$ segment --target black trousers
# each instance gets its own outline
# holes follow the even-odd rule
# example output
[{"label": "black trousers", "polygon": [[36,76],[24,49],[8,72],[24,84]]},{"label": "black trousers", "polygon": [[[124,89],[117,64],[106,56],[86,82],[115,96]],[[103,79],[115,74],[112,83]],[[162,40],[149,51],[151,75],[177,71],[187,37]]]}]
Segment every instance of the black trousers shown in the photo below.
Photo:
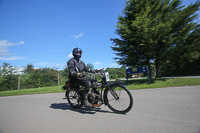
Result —
[{"label": "black trousers", "polygon": [[85,88],[85,93],[88,93],[90,89],[91,85],[91,83],[95,81],[95,79],[91,78],[84,77],[82,78],[70,78],[70,83],[71,81],[73,85],[83,85]]}]

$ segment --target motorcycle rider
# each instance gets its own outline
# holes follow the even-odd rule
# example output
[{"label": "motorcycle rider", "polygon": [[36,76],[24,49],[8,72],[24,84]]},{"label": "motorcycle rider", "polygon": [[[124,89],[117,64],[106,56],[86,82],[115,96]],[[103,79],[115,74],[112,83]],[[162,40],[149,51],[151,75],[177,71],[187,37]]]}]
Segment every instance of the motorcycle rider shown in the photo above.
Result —
[{"label": "motorcycle rider", "polygon": [[67,64],[69,71],[69,78],[70,82],[80,85],[83,85],[85,87],[84,98],[84,102],[83,102],[86,107],[89,107],[93,105],[88,102],[88,93],[90,89],[91,83],[92,82],[96,80],[94,79],[88,78],[84,76],[83,72],[85,71],[86,72],[93,72],[87,68],[84,62],[80,60],[80,59],[82,55],[82,50],[79,48],[74,48],[72,52],[72,53],[74,57],[75,58],[70,59],[67,63]]}]

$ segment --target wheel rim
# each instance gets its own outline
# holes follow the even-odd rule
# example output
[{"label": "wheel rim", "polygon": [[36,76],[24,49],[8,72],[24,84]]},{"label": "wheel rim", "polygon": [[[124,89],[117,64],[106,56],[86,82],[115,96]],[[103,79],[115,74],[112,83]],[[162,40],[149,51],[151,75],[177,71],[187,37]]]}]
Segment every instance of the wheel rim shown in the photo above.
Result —
[{"label": "wheel rim", "polygon": [[128,109],[131,103],[129,94],[128,94],[126,90],[122,89],[119,89],[119,86],[116,91],[114,87],[113,89],[108,91],[107,97],[109,102],[110,107],[114,110],[118,112],[122,112]]},{"label": "wheel rim", "polygon": [[80,106],[81,105],[81,101],[79,100],[80,98],[79,99],[80,96],[74,91],[70,91],[69,94],[69,101],[72,106]]}]

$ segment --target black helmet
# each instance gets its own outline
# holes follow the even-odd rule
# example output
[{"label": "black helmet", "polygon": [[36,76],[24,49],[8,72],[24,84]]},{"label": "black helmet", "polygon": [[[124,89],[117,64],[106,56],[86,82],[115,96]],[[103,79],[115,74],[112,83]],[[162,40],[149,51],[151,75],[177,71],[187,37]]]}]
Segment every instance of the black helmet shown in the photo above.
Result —
[{"label": "black helmet", "polygon": [[[83,51],[79,48],[74,48],[72,53],[73,53],[74,58],[79,58],[77,59],[81,58],[82,52]],[[80,54],[79,55],[79,53],[80,53]]]}]

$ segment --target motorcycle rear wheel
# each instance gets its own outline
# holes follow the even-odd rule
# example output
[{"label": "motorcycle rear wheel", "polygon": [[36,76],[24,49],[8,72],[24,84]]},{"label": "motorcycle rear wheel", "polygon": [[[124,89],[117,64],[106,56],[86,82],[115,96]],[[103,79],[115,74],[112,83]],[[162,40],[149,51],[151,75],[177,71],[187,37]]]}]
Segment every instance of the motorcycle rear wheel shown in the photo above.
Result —
[{"label": "motorcycle rear wheel", "polygon": [[79,109],[82,105],[83,107],[83,103],[81,102],[81,98],[80,94],[77,93],[77,91],[71,90],[67,90],[66,95],[68,102],[72,108],[77,109]]}]

